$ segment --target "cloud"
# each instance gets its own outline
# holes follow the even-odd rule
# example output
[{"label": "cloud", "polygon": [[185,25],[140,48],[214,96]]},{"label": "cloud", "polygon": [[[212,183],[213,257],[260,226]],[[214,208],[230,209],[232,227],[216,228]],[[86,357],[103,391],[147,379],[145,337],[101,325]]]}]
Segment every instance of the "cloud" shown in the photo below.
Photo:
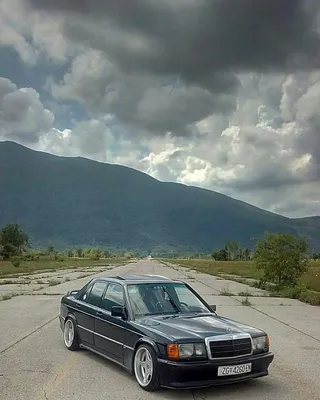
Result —
[{"label": "cloud", "polygon": [[68,61],[70,57],[74,56],[83,46],[80,44],[71,43],[63,34],[63,18],[57,18],[41,11],[33,10],[26,0],[1,0],[0,5],[0,45],[14,48],[24,62],[31,66],[33,66],[40,62],[42,63],[46,62],[51,63],[62,64]]},{"label": "cloud", "polygon": [[44,108],[39,99],[39,95],[33,88],[22,88],[18,89],[17,86],[8,79],[0,77],[0,138],[21,141],[25,143],[36,143],[41,135],[51,129],[54,119],[52,112]]},{"label": "cloud", "polygon": [[72,129],[68,129],[60,130],[56,128],[53,128],[41,136],[39,143],[35,148],[53,153],[58,155],[71,156],[76,156],[83,155],[89,158],[97,160],[101,162],[108,162],[110,154],[112,154],[113,150],[117,145],[117,141],[108,127],[108,123],[107,119],[103,120],[90,119],[90,120],[81,121],[75,124]]},{"label": "cloud", "polygon": [[168,83],[150,76],[132,75],[125,75],[114,66],[100,51],[90,50],[80,54],[74,58],[70,69],[61,82],[52,84],[52,93],[55,98],[61,101],[66,100],[74,100],[79,102],[96,116],[108,113],[113,114],[126,130],[138,134],[147,134],[164,135],[168,132],[178,135],[193,135],[191,124],[201,120],[214,112],[228,115],[236,106],[235,97],[227,93],[217,94],[198,86],[191,85],[185,86],[178,82]]},{"label": "cloud", "polygon": [[[320,214],[320,188],[319,151],[320,131],[318,123],[320,115],[320,108],[306,105],[307,103],[319,104],[318,93],[319,75],[315,73],[299,73],[291,75],[267,75],[251,74],[242,78],[242,88],[237,99],[238,103],[236,114],[228,118],[229,127],[225,126],[224,118],[213,115],[196,124],[199,134],[198,139],[192,142],[182,138],[164,138],[162,149],[157,142],[157,150],[144,159],[144,167],[147,172],[161,180],[172,180],[191,185],[204,187],[222,192],[264,208],[294,216],[316,214]],[[170,139],[171,147],[166,144]],[[204,133],[211,132],[210,136]]]},{"label": "cloud", "polygon": [[[288,75],[288,71],[309,70],[320,66],[319,3],[315,1],[287,0],[258,1],[254,0],[225,0],[177,1],[133,0],[124,7],[121,2],[96,0],[90,1],[55,1],[25,0],[31,11],[45,16],[47,26],[59,33],[58,37],[65,43],[65,54],[74,45],[78,46],[69,71],[62,80],[52,85],[52,94],[60,101],[74,100],[80,102],[96,118],[105,113],[114,115],[123,129],[138,137],[157,135],[164,136],[169,132],[174,136],[198,136],[194,125],[213,114],[232,116],[237,110],[237,98],[250,96],[242,89],[242,85],[254,87],[255,82],[247,82],[240,76],[253,71]],[[47,39],[40,42],[50,55],[60,47]],[[266,98],[267,102],[278,110],[277,102],[281,93],[272,90],[272,97]],[[278,115],[278,119],[288,117],[286,100],[283,98],[283,112]],[[246,113],[242,113],[239,125],[246,121]],[[39,45],[39,35],[33,35],[35,43]]]},{"label": "cloud", "polygon": [[52,92],[56,99],[63,101],[74,100],[80,102],[95,118],[105,114],[113,114],[125,130],[137,136],[165,135],[169,132],[174,136],[196,136],[197,132],[192,125],[214,114],[232,115],[236,110],[236,103],[242,83],[238,76],[248,71],[280,71],[287,74],[291,70],[309,70],[319,66],[319,14],[320,4],[314,0],[270,0],[266,1],[248,0],[200,0],[176,1],[132,0],[124,7],[122,2],[95,0],[89,2],[81,0],[77,1],[4,0],[2,11],[5,20],[22,37],[28,37],[30,47],[41,58],[46,54],[50,60],[61,61],[72,60],[71,68],[61,81],[53,82]]},{"label": "cloud", "polygon": [[[63,65],[62,74],[49,77],[45,89],[54,97],[42,105],[37,92],[32,89],[18,89],[11,81],[13,95],[7,100],[6,123],[1,123],[2,134],[47,151],[67,155],[83,155],[97,160],[123,164],[142,170],[161,180],[174,181],[216,190],[265,208],[292,216],[320,214],[320,113],[319,0],[162,0],[132,0],[128,2],[95,0],[46,1],[33,0],[3,0],[0,4],[0,45],[13,47],[29,66],[53,63]],[[71,113],[80,104],[81,113]],[[54,122],[52,111],[57,115]]]},{"label": "cloud", "polygon": [[273,69],[290,69],[319,67],[319,36],[316,32],[320,5],[316,0],[270,0],[266,1],[248,0],[157,1],[153,0],[132,0],[124,5],[121,1],[90,0],[90,2],[81,0],[68,1],[60,0],[27,0],[33,7],[53,13],[66,13],[64,33],[73,40],[83,42],[84,37],[89,46],[103,50],[124,69],[141,70],[159,74],[178,74],[187,82],[205,82],[209,88],[213,72],[233,69],[250,71],[258,69],[262,71]]},{"label": "cloud", "polygon": [[[319,136],[313,136],[314,130],[310,128],[307,135],[305,127],[312,121],[317,120],[318,110],[315,106],[313,114],[308,108],[308,115],[303,112],[305,103],[309,97],[313,98],[317,92],[316,74],[309,74],[304,80],[313,84],[298,94],[296,90],[287,90],[287,82],[296,82],[297,76],[270,77],[253,75],[243,80],[242,90],[249,94],[239,93],[236,113],[231,117],[213,114],[192,125],[197,134],[197,141],[185,136],[174,136],[169,133],[163,136],[141,137],[139,141],[123,130],[112,114],[76,122],[71,128],[60,130],[52,126],[53,116],[51,112],[50,124],[33,126],[37,134],[29,137],[30,131],[27,124],[21,124],[25,130],[19,134],[19,141],[38,149],[69,156],[81,155],[101,161],[127,165],[148,173],[158,179],[203,187],[221,192],[270,210],[292,216],[320,214],[320,181],[317,173],[317,152],[316,141]],[[1,79],[1,99],[6,98],[9,94],[22,92],[11,81]],[[284,97],[293,117],[289,123],[279,117],[283,112]],[[24,121],[30,120],[27,116],[19,112],[10,114],[10,124],[18,117]],[[32,93],[44,115],[48,114],[39,101],[35,91],[29,90],[28,94]],[[16,131],[12,129],[6,131],[6,137],[12,138],[11,134]],[[14,102],[9,102],[9,110],[18,110],[17,106],[13,107]],[[278,97],[278,106],[269,100]],[[314,147],[307,144],[310,137]],[[36,112],[40,121],[41,112]],[[236,125],[237,121],[242,121],[242,125]],[[16,102],[21,107],[24,102]]]}]

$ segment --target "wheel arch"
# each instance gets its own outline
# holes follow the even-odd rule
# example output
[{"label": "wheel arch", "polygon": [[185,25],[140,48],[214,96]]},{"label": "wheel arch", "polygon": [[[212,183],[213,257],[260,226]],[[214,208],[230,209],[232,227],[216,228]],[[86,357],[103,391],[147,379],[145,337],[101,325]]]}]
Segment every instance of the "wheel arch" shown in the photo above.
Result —
[{"label": "wheel arch", "polygon": [[145,337],[141,337],[136,343],[134,347],[134,349],[131,364],[130,371],[133,375],[134,369],[134,359],[138,348],[143,344],[148,345],[154,350],[157,357],[161,356],[160,355],[160,352],[156,342],[155,342],[149,338]]},{"label": "wheel arch", "polygon": [[77,326],[77,320],[74,314],[70,312],[69,311],[64,320],[65,321],[68,319],[72,319],[75,324],[76,328]]},{"label": "wheel arch", "polygon": [[67,319],[71,319],[74,323],[75,328],[75,332],[80,340],[78,327],[77,322],[77,320],[75,316],[72,312],[68,312],[68,313],[65,318],[64,321],[64,325],[67,320]]}]

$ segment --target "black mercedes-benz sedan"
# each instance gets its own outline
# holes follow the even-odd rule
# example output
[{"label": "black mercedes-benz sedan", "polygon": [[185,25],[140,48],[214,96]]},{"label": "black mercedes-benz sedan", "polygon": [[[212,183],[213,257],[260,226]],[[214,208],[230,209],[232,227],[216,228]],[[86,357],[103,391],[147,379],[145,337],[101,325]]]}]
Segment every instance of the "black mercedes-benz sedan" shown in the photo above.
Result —
[{"label": "black mercedes-benz sedan", "polygon": [[268,375],[268,368],[275,356],[270,352],[268,335],[263,331],[218,315],[215,306],[209,305],[191,286],[184,282],[154,275],[139,275],[96,278],[91,280],[79,290],[71,291],[61,298],[60,315],[60,323],[65,345],[69,350],[86,349],[96,353],[122,366],[135,376],[137,382],[144,390],[153,391],[160,387],[175,388],[194,388],[239,382]]}]

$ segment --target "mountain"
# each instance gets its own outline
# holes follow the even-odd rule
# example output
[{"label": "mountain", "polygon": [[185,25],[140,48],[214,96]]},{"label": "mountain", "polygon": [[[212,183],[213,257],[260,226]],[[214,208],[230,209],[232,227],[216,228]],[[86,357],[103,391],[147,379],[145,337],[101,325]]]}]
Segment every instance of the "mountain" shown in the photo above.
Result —
[{"label": "mountain", "polygon": [[0,142],[0,226],[10,222],[18,222],[29,235],[33,245],[42,246],[52,243],[59,247],[100,245],[114,248],[141,249],[147,252],[157,249],[167,248],[185,250],[210,251],[224,246],[227,241],[234,240],[247,247],[253,247],[252,237],[262,237],[265,231],[308,235],[311,245],[316,249],[320,249],[320,217],[295,219],[291,219],[272,213],[212,191],[174,183],[161,182],[146,174],[124,166],[102,163],[79,157],[61,157],[32,150],[12,142]]}]

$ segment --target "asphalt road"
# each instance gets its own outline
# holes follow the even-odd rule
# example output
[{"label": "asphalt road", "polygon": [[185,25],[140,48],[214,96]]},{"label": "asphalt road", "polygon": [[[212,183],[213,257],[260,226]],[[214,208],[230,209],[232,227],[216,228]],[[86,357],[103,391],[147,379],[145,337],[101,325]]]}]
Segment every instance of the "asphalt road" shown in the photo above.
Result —
[{"label": "asphalt road", "polygon": [[82,278],[53,287],[44,294],[19,296],[0,303],[0,400],[61,400],[135,399],[139,400],[152,399],[163,399],[204,400],[208,399],[249,400],[320,400],[320,308],[309,306],[293,300],[276,299],[265,297],[249,297],[253,306],[243,306],[237,296],[229,297],[220,295],[222,282],[210,276],[164,266],[154,261],[140,261],[140,262],[119,267],[97,275],[109,275],[129,273],[148,273],[159,274],[186,280],[210,302],[217,304],[218,313],[266,330],[270,334],[272,350],[275,354],[275,359],[269,370],[270,376],[250,382],[204,390],[184,391],[173,391],[164,389],[155,393],[148,393],[139,388],[133,377],[114,364],[86,351],[70,352],[65,349],[57,318],[59,310],[60,293],[81,287],[89,278]]}]

